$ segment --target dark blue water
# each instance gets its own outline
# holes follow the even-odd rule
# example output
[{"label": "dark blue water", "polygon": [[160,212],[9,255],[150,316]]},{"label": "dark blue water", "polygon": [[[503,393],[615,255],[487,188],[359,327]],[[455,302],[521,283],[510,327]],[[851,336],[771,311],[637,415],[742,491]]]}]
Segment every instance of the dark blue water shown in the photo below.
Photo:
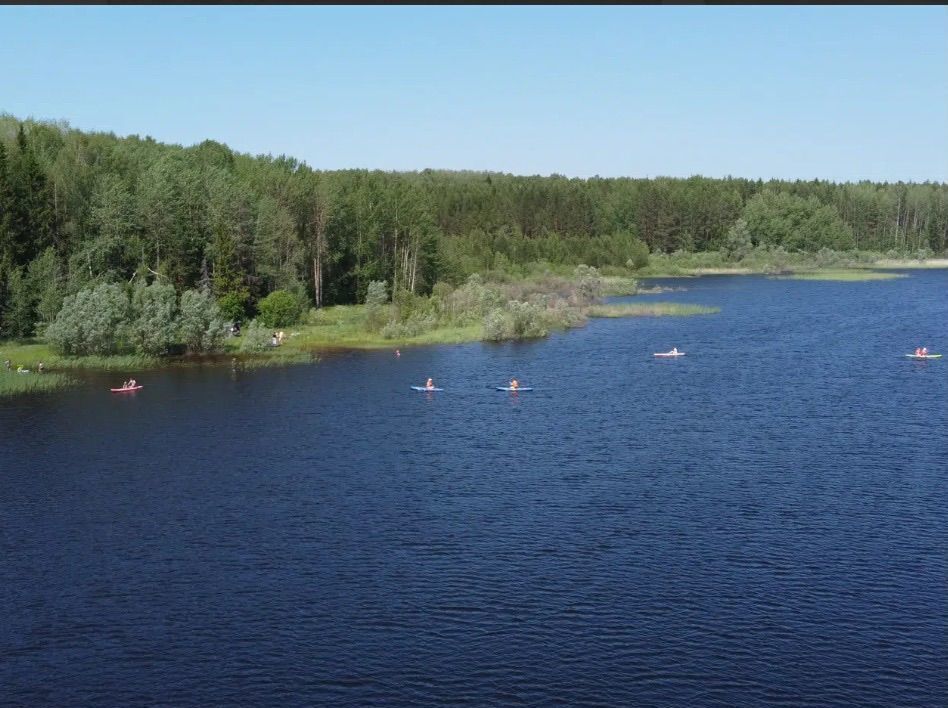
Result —
[{"label": "dark blue water", "polygon": [[[895,281],[864,283],[801,282],[738,277],[668,281],[688,291],[647,297],[720,306],[721,314],[701,317],[604,320],[533,343],[422,348],[331,356],[314,365],[232,374],[227,366],[135,373],[146,389],[119,397],[105,388],[124,377],[92,378],[82,390],[0,401],[0,705],[286,705],[945,706],[948,680],[948,360],[915,362],[901,356],[919,346],[948,353],[948,271],[932,271]],[[513,376],[536,391],[512,395],[492,389]],[[429,376],[446,391],[436,394],[411,392]],[[687,356],[659,361],[650,355],[676,346]]]}]

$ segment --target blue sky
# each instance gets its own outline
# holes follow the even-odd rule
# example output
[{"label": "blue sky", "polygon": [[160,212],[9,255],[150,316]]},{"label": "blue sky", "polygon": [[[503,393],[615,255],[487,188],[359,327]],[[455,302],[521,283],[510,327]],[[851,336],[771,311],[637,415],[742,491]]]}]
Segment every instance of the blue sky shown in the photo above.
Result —
[{"label": "blue sky", "polygon": [[948,8],[933,6],[619,6],[374,6],[352,7],[308,6],[0,6],[0,111],[22,118],[64,120],[79,129],[151,136],[160,141],[190,145],[211,137],[241,152],[291,155],[318,169],[361,168],[392,170],[463,169],[575,176],[687,176],[890,181],[948,181]]}]

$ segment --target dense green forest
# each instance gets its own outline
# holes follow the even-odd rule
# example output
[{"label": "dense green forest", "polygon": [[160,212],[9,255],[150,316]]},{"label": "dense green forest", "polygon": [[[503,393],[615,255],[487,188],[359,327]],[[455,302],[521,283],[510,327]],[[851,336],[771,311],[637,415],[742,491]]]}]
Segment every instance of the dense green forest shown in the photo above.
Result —
[{"label": "dense green forest", "polygon": [[360,170],[318,171],[292,158],[239,154],[210,139],[194,147],[161,144],[148,137],[83,132],[59,123],[24,121],[0,114],[0,336],[28,336],[54,319],[65,297],[104,283],[160,282],[180,293],[189,288],[212,294],[228,318],[251,317],[266,294],[284,289],[309,306],[363,302],[370,282],[386,281],[391,292],[428,293],[437,281],[458,284],[472,273],[542,261],[557,265],[636,268],[648,262],[649,254],[714,250],[737,262],[748,248],[781,249],[786,252],[853,249],[914,256],[944,253],[948,247],[948,185],[941,183],[897,184],[764,181],[735,178],[570,178],[427,170],[405,173]]}]

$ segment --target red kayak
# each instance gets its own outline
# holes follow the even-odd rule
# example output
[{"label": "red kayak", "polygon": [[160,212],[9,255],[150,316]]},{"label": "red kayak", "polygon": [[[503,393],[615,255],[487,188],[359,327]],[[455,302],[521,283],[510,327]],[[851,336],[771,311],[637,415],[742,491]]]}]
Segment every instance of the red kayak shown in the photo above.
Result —
[{"label": "red kayak", "polygon": [[121,392],[134,391],[143,388],[143,385],[137,385],[133,387],[119,388],[110,388],[111,392]]}]

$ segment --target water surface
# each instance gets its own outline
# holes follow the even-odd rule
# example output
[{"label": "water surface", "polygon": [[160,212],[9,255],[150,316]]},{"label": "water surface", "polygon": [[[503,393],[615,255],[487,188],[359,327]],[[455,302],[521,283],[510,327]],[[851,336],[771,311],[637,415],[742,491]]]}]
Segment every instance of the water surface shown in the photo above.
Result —
[{"label": "water surface", "polygon": [[[321,363],[233,374],[226,366],[135,373],[144,390],[115,396],[106,390],[124,375],[96,375],[81,389],[0,401],[0,703],[14,705],[636,705],[640,706],[829,705],[936,706],[948,696],[948,442],[948,362],[904,359],[917,346],[948,351],[948,271],[926,271],[901,280],[861,283],[807,282],[736,276],[668,280],[688,291],[643,297],[720,306],[718,315],[677,318],[605,319],[537,342],[433,347],[328,356]],[[493,390],[512,376],[535,391],[513,395]],[[446,391],[434,394],[409,391],[430,376]],[[673,361],[650,356],[674,346],[688,355]]]}]

